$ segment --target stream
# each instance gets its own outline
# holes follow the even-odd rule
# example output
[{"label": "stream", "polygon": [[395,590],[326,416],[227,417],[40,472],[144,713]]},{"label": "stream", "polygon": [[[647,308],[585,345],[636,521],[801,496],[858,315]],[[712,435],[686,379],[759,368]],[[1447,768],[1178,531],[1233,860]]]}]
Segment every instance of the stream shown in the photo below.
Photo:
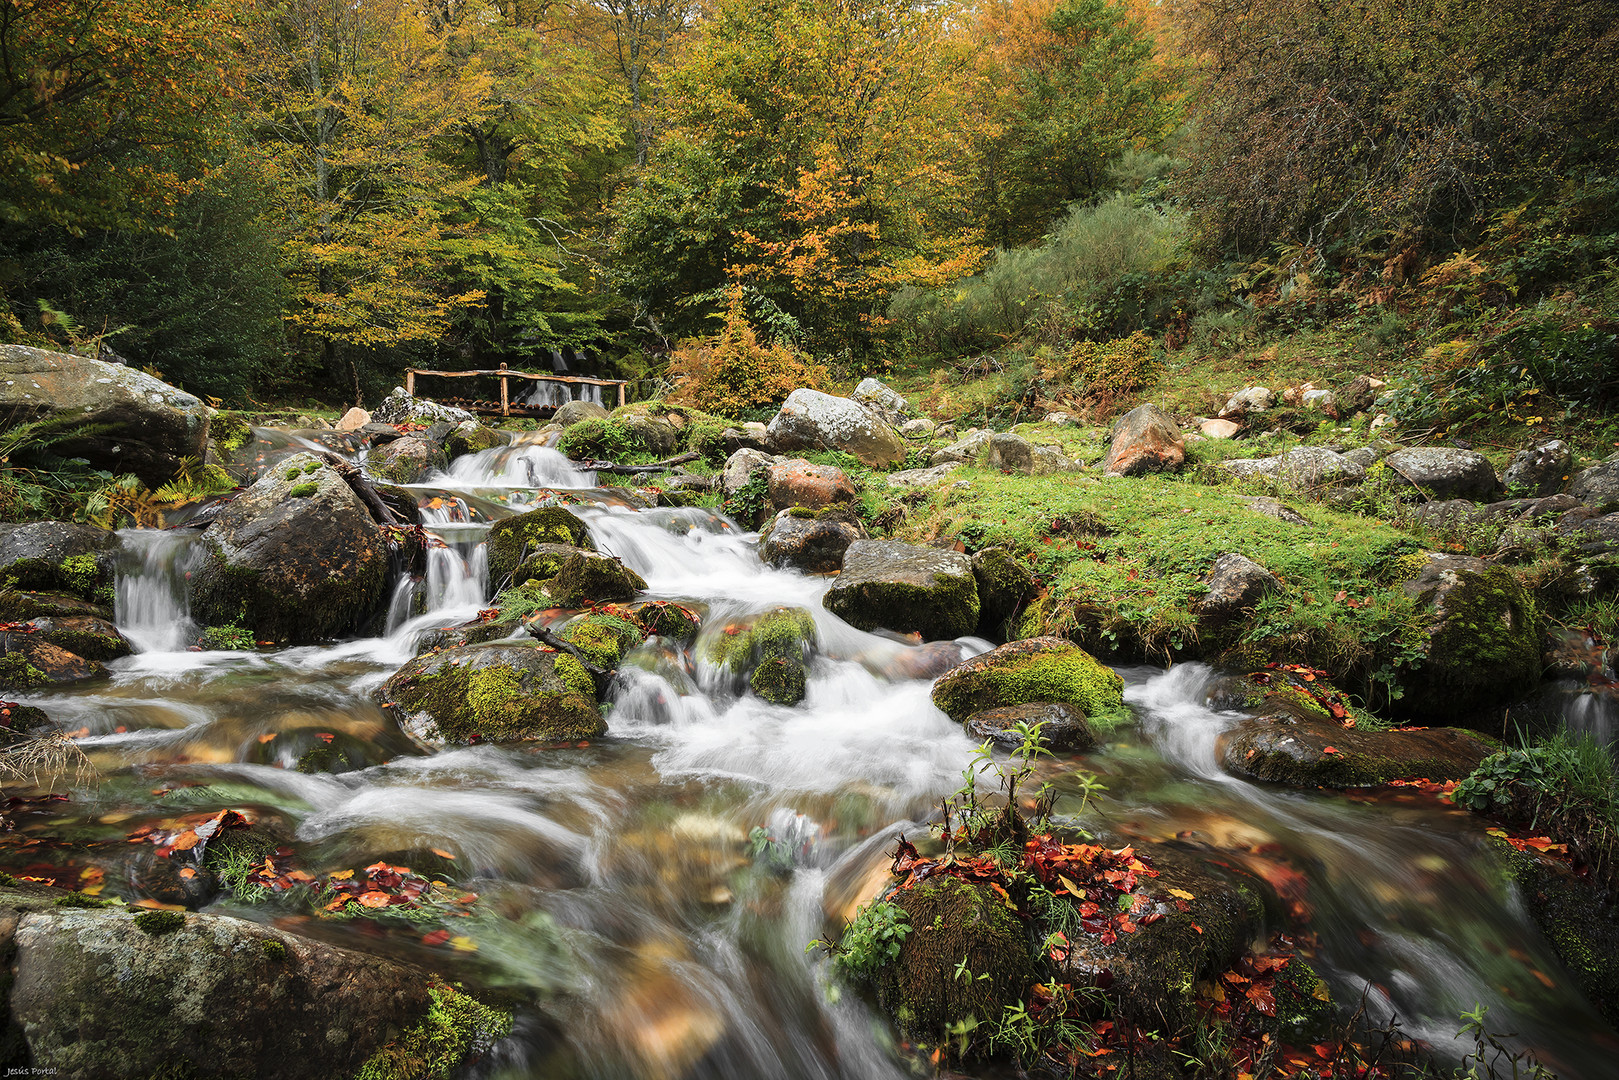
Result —
[{"label": "stream", "polygon": [[[238,808],[294,834],[300,865],[317,874],[383,859],[447,877],[480,897],[450,943],[427,945],[419,928],[381,930],[365,919],[338,922],[222,898],[211,909],[398,956],[526,999],[513,1034],[473,1069],[475,1076],[569,1078],[870,1078],[911,1076],[883,1022],[856,994],[828,995],[826,965],[804,951],[883,880],[896,832],[923,833],[941,798],[957,788],[975,745],[933,705],[913,646],[853,629],[820,607],[830,580],[762,566],[753,535],[707,509],[632,509],[553,450],[529,443],[465,457],[415,490],[435,545],[423,580],[399,583],[383,637],[255,653],[186,651],[196,634],[185,600],[188,530],[125,532],[128,565],[117,585],[117,622],[139,651],[112,664],[111,681],[25,697],[77,738],[101,778],[72,787],[68,801],[13,801],[14,831],[0,838],[0,868],[76,887],[102,869],[106,894],[138,900],[162,871],[150,845],[125,842],[132,831],[183,812]],[[1307,917],[1312,960],[1342,1004],[1359,1002],[1458,1060],[1460,1013],[1487,1004],[1492,1031],[1513,1032],[1566,1080],[1612,1077],[1619,1039],[1588,1005],[1534,927],[1485,843],[1486,822],[1414,794],[1294,792],[1233,779],[1215,764],[1214,739],[1239,717],[1204,705],[1211,669],[1188,663],[1172,669],[1121,669],[1139,724],[1104,747],[1042,768],[1060,789],[1059,816],[1081,807],[1074,770],[1089,770],[1108,786],[1091,826],[1141,841],[1180,838],[1264,876]],[[481,745],[424,755],[370,698],[428,630],[468,620],[488,601],[483,539],[491,522],[557,490],[571,492],[598,545],[646,578],[649,597],[682,601],[705,613],[705,634],[741,614],[790,603],[815,613],[820,646],[801,705],[781,708],[740,693],[727,676],[654,639],[627,660],[607,698],[608,736],[568,748]],[[750,859],[749,831],[763,825],[793,859],[790,868]],[[296,772],[299,756],[325,742],[344,765],[336,775]]]}]

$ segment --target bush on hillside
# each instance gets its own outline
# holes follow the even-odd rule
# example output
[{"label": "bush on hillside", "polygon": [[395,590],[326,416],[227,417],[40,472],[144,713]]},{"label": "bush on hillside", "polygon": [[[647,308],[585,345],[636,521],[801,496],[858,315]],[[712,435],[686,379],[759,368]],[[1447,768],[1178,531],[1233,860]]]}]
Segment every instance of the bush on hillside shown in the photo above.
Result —
[{"label": "bush on hillside", "polygon": [[734,417],[748,410],[779,405],[795,388],[823,389],[832,380],[829,372],[783,342],[763,346],[744,312],[742,287],[733,285],[728,291],[723,329],[714,337],[684,340],[675,348],[669,371],[678,388],[666,399],[673,403],[694,405],[714,413]]}]

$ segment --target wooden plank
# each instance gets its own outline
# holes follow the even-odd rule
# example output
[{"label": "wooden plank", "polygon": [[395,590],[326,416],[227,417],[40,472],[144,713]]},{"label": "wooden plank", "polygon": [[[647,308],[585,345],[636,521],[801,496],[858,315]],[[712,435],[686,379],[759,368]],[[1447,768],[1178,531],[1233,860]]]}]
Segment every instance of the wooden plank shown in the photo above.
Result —
[{"label": "wooden plank", "polygon": [[406,374],[406,384],[405,389],[408,396],[414,397],[414,389],[415,371],[411,369],[407,369]]},{"label": "wooden plank", "polygon": [[604,386],[627,386],[627,381],[596,378],[592,377],[536,374],[510,370],[499,370],[440,371],[423,369],[407,369],[407,383],[412,384],[414,375],[428,375],[445,377],[500,376],[521,378],[539,381],[543,381]]},{"label": "wooden plank", "polygon": [[509,379],[504,375],[500,378],[501,400],[501,415],[504,417],[510,415],[509,402]]}]

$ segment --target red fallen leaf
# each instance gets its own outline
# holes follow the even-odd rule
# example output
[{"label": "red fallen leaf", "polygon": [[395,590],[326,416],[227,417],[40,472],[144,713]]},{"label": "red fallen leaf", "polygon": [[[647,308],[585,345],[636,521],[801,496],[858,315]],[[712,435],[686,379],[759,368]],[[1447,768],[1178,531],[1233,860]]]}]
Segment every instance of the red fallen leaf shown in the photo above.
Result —
[{"label": "red fallen leaf", "polygon": [[431,932],[423,936],[422,940],[422,944],[429,946],[437,946],[449,941],[452,936],[448,930],[440,929]]},{"label": "red fallen leaf", "polygon": [[1200,934],[1204,933],[1203,929],[1197,923],[1192,923],[1191,926],[1194,930]]},{"label": "red fallen leaf", "polygon": [[316,733],[316,737],[328,744],[334,741],[335,736],[331,733],[319,732],[321,733]]},{"label": "red fallen leaf", "polygon": [[1104,927],[1099,935],[1102,944],[1110,946],[1116,943],[1117,937],[1110,927]]},{"label": "red fallen leaf", "polygon": [[430,848],[431,853],[442,858],[453,860],[457,857],[453,854],[440,848]]},{"label": "red fallen leaf", "polygon": [[185,851],[193,848],[202,840],[195,831],[189,829],[178,835],[170,846],[171,850]]},{"label": "red fallen leaf", "polygon": [[1118,923],[1120,930],[1125,933],[1134,933],[1136,930],[1136,924],[1121,916]]},{"label": "red fallen leaf", "polygon": [[375,909],[388,906],[392,899],[387,893],[378,891],[371,891],[362,894],[357,898],[360,903],[366,907]]},{"label": "red fallen leaf", "polygon": [[132,906],[156,910],[177,911],[187,911],[184,905],[164,903],[150,898],[144,898],[133,902]]},{"label": "red fallen leaf", "polygon": [[478,898],[478,894],[469,893],[457,899],[455,902],[459,904],[469,904],[475,902]]},{"label": "red fallen leaf", "polygon": [[1341,603],[1347,599],[1347,591],[1341,590],[1334,596],[1334,601]]},{"label": "red fallen leaf", "polygon": [[1083,901],[1078,906],[1081,916],[1085,918],[1090,918],[1100,913],[1101,909],[1096,903],[1088,901]]},{"label": "red fallen leaf", "polygon": [[1248,987],[1246,995],[1261,1012],[1268,1016],[1275,1016],[1276,1008],[1273,989],[1270,985],[1253,984]]},{"label": "red fallen leaf", "polygon": [[1331,754],[1335,755],[1341,752],[1335,747],[1330,745],[1323,747],[1322,752],[1325,754]]},{"label": "red fallen leaf", "polygon": [[1164,918],[1164,914],[1156,912],[1146,916],[1139,920],[1139,925],[1150,925]]},{"label": "red fallen leaf", "polygon": [[324,906],[324,910],[333,911],[338,910],[356,898],[348,895],[343,895]]},{"label": "red fallen leaf", "polygon": [[195,878],[197,874],[196,870],[190,867],[182,867],[179,872],[179,876],[183,879],[188,879]]}]

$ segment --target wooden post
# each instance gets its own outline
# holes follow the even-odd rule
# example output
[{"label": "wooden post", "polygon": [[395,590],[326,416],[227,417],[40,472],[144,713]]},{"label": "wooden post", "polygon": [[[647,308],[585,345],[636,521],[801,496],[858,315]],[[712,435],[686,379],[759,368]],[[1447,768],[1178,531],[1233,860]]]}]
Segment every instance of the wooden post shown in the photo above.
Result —
[{"label": "wooden post", "polygon": [[405,387],[407,396],[414,397],[414,389],[415,369],[407,369]]},{"label": "wooden post", "polygon": [[620,382],[618,386],[617,400],[619,407],[623,407],[626,403],[626,388],[624,383]]},{"label": "wooden post", "polygon": [[503,362],[500,366],[501,378],[500,377],[501,396],[501,413],[503,417],[509,416],[509,411],[508,388],[509,383],[508,379],[504,373],[507,371],[507,364]]}]

